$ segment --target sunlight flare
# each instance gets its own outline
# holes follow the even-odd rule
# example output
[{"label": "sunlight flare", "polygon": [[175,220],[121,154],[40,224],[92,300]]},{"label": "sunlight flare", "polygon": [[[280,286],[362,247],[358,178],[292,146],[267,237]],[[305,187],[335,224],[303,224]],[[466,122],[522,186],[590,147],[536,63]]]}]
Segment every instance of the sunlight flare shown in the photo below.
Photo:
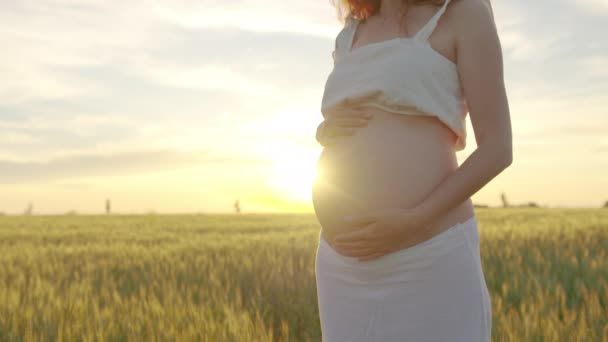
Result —
[{"label": "sunlight flare", "polygon": [[291,157],[284,157],[280,158],[273,164],[269,182],[272,188],[284,196],[287,200],[295,202],[311,202],[311,196],[312,186],[316,176],[316,163],[317,155],[315,150],[308,153],[296,153]]}]

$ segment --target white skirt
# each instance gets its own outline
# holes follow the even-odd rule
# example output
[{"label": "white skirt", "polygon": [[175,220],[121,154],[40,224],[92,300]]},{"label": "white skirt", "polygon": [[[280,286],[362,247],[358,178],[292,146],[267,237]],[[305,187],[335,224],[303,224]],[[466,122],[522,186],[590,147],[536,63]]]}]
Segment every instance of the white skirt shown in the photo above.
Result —
[{"label": "white skirt", "polygon": [[463,222],[457,224],[421,243],[369,261],[360,261],[355,257],[344,256],[336,252],[320,233],[315,266],[319,311],[323,342],[427,342],[490,342],[492,318],[490,298],[481,265],[479,247],[479,236],[476,215]]}]

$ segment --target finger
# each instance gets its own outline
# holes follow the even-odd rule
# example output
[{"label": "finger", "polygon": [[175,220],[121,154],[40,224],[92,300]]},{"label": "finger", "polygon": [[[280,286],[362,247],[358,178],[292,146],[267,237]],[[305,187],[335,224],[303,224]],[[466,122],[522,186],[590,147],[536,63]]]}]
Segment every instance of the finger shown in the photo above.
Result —
[{"label": "finger", "polygon": [[324,119],[331,118],[344,118],[353,117],[364,118],[368,116],[373,116],[373,113],[369,111],[369,109],[354,107],[356,108],[348,108],[338,111],[327,117]]},{"label": "finger", "polygon": [[354,134],[356,132],[356,128],[347,128],[331,126],[328,126],[324,136],[329,137],[345,136]]},{"label": "finger", "polygon": [[336,143],[335,142],[332,138],[331,129],[331,127],[327,125],[319,126],[319,127],[316,134],[316,140],[324,147],[332,146]]},{"label": "finger", "polygon": [[371,239],[374,235],[375,223],[370,225],[363,228],[357,229],[350,232],[337,234],[333,240],[337,243],[346,243],[361,240],[367,240]]},{"label": "finger", "polygon": [[336,144],[337,144],[338,140],[339,140],[340,136],[333,136],[327,132],[322,136],[321,143],[324,146],[332,146]]},{"label": "finger", "polygon": [[375,259],[376,259],[385,255],[387,254],[385,253],[374,253],[369,255],[361,257],[358,258],[359,261],[369,261]]},{"label": "finger", "polygon": [[359,258],[366,257],[371,255],[375,255],[379,253],[377,250],[369,249],[362,249],[358,250],[344,250],[344,254],[343,255],[351,257]]},{"label": "finger", "polygon": [[325,147],[330,147],[336,145],[336,141],[333,139],[326,139],[324,144],[322,145]]},{"label": "finger", "polygon": [[385,248],[384,248],[379,245],[374,246],[369,244],[367,245],[363,245],[358,248],[347,248],[336,246],[333,248],[341,254],[346,256],[355,257],[359,258],[366,257],[373,255],[382,255],[386,254]]},{"label": "finger", "polygon": [[368,246],[377,242],[377,236],[370,231],[365,231],[367,232],[362,232],[355,235],[342,236],[334,238],[334,243],[339,246],[347,247]]},{"label": "finger", "polygon": [[322,142],[321,143],[322,146],[327,147],[333,146],[337,143],[332,139],[324,138]]},{"label": "finger", "polygon": [[366,109],[361,107],[346,107],[344,108],[331,113],[330,117],[338,117],[359,116],[363,116],[367,113],[370,112]]},{"label": "finger", "polygon": [[341,115],[335,115],[331,116],[324,120],[329,120],[330,123],[334,121],[347,120],[362,120],[366,122],[368,122],[373,117],[373,113],[371,113],[365,110],[357,111],[359,110],[356,110],[352,111],[346,112],[339,114]]},{"label": "finger", "polygon": [[386,255],[390,253],[390,249],[385,247],[377,247],[372,251],[364,255],[360,255],[359,257],[361,261],[369,260],[377,258]]},{"label": "finger", "polygon": [[322,123],[318,125],[316,132],[315,139],[322,145],[324,145],[323,140],[324,140],[325,132],[324,134],[325,130],[326,127],[325,122],[320,122]]},{"label": "finger", "polygon": [[356,119],[368,121],[373,118],[374,114],[368,111],[370,110],[362,109],[350,109],[330,116],[325,120],[331,120],[352,119]]},{"label": "finger", "polygon": [[334,249],[341,254],[349,256],[356,257],[368,255],[379,252],[379,249],[369,244],[362,244],[357,247],[346,247],[334,244],[332,245]]},{"label": "finger", "polygon": [[346,118],[336,118],[328,119],[328,121],[326,121],[326,125],[340,127],[360,127],[365,126],[368,124],[368,120],[364,118],[350,117]]},{"label": "finger", "polygon": [[334,245],[338,248],[346,249],[350,250],[361,249],[370,248],[371,241],[361,239],[363,240],[350,241],[342,242],[334,242]]},{"label": "finger", "polygon": [[357,240],[343,241],[337,242],[334,240],[332,244],[338,248],[345,250],[352,251],[376,250],[380,249],[382,245],[380,241],[375,238],[367,237],[369,238],[361,238]]}]

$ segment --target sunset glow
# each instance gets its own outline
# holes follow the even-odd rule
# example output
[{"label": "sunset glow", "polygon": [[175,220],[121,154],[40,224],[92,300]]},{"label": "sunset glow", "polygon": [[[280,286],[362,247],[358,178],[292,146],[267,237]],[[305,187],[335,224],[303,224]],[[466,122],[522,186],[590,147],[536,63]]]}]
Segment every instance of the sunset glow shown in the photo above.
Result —
[{"label": "sunset glow", "polygon": [[[151,5],[140,2],[88,2],[81,4],[66,0],[43,0],[31,2],[12,1],[0,3],[0,38],[4,47],[0,60],[0,73],[5,81],[0,88],[0,213],[21,214],[32,202],[34,214],[103,213],[105,200],[112,199],[114,212],[233,212],[236,199],[244,212],[312,211],[311,188],[316,175],[316,163],[322,148],[315,140],[316,127],[323,119],[320,108],[324,85],[332,66],[333,40],[342,27],[330,2],[247,1],[218,3],[212,7],[204,3],[161,1]],[[604,34],[608,29],[608,7],[601,1],[569,0],[551,3],[551,15],[546,15],[546,7],[521,0],[492,3],[504,54],[504,72],[511,113],[514,163],[471,198],[475,203],[498,206],[503,191],[512,204],[535,202],[543,206],[598,207],[608,200],[608,153],[606,101],[608,90],[608,44]],[[477,148],[470,116],[466,117],[467,147],[456,155],[461,164]]]}]

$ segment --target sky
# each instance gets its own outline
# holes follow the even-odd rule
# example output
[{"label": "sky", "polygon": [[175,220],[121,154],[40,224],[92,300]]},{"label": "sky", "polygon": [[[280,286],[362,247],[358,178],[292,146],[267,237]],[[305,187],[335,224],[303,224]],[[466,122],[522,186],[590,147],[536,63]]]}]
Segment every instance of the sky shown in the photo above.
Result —
[{"label": "sky", "polygon": [[[331,69],[334,38],[342,27],[329,0],[294,1],[262,0],[221,1],[205,0],[150,1],[2,0],[0,4],[0,76],[0,212],[20,215],[31,202],[35,214],[103,213],[106,198],[111,200],[113,212],[132,213],[234,212],[233,202],[238,198],[242,212],[313,212],[310,192],[321,147],[315,140],[316,127],[323,119],[320,108],[324,84]],[[471,197],[474,203],[498,206],[503,191],[511,204],[534,202],[547,207],[598,207],[608,200],[608,44],[608,2],[604,0],[493,1],[494,14],[503,50],[505,79],[513,129],[513,164]],[[460,164],[476,149],[473,129],[467,116],[467,148],[456,153]]]}]

